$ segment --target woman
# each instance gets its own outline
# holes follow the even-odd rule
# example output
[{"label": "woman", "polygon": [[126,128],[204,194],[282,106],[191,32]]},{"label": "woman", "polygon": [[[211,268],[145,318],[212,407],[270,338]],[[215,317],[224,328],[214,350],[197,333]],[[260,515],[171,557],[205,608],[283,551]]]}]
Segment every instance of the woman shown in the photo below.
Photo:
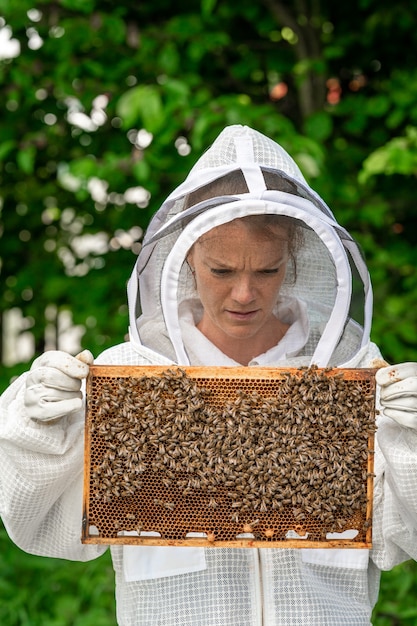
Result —
[{"label": "woman", "polygon": [[[195,279],[195,284],[202,312],[195,326],[207,339],[229,357],[243,365],[248,365],[252,359],[277,345],[288,331],[289,324],[279,320],[279,313],[274,313],[285,276],[288,259],[289,234],[284,225],[280,225],[279,216],[253,216],[238,219],[212,229],[196,241],[187,256],[188,265]],[[267,218],[275,218],[276,224],[267,225]]]},{"label": "woman", "polygon": [[[151,222],[129,284],[130,341],[107,350],[96,359],[96,364],[298,366],[314,364],[319,366],[370,367],[381,361],[380,350],[369,340],[372,300],[367,268],[353,239],[336,221],[326,204],[307,184],[293,160],[279,145],[248,127],[227,127],[193,168],[184,183],[168,197]],[[263,549],[115,546],[111,548],[116,577],[117,616],[119,625],[192,626],[367,625],[378,593],[379,571],[417,555],[417,483],[415,477],[417,462],[417,363],[380,369],[378,376],[385,415],[380,418],[376,456],[373,550]],[[84,353],[83,361],[59,352],[49,352],[36,359],[30,371],[15,382],[3,395],[0,427],[1,513],[10,537],[27,552],[84,561],[99,556],[104,548],[80,543],[83,457],[83,415],[80,383],[87,375],[92,356]]]}]

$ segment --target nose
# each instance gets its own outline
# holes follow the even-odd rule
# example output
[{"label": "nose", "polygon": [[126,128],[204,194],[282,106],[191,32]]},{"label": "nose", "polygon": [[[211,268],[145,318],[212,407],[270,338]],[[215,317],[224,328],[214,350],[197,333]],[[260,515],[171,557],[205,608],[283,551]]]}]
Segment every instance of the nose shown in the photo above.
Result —
[{"label": "nose", "polygon": [[237,277],[233,285],[232,292],[232,297],[234,301],[240,304],[247,304],[255,300],[255,288],[252,280],[250,276],[241,276]]}]

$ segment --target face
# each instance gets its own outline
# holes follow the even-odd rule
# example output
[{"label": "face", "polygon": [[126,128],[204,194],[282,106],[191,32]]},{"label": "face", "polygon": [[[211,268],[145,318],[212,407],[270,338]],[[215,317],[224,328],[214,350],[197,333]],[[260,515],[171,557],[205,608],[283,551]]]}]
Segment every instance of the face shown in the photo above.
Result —
[{"label": "face", "polygon": [[253,346],[253,357],[276,344],[277,320],[272,312],[284,279],[288,257],[288,237],[285,229],[276,225],[268,229],[246,225],[244,220],[235,220],[211,230],[195,243],[188,256],[188,262],[194,272],[196,286],[203,308],[203,316],[198,327],[203,334],[227,354],[231,355],[234,345],[245,343]]}]

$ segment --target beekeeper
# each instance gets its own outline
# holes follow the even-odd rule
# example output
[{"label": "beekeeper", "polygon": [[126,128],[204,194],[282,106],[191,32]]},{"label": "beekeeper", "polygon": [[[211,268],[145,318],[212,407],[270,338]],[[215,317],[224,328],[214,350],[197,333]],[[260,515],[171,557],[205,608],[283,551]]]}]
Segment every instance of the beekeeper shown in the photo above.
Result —
[{"label": "beekeeper", "polygon": [[[356,244],[322,200],[306,182],[294,161],[277,143],[250,128],[235,125],[225,129],[152,219],[128,286],[131,340],[104,351],[96,360],[97,364],[139,365],[308,366],[370,367],[380,364],[381,354],[370,338],[372,295],[367,269]],[[369,624],[373,605],[377,599],[380,572],[417,555],[417,363],[380,368],[377,375],[383,412],[379,420],[375,461],[373,549],[275,549],[126,546],[111,546],[116,579],[117,619],[121,626],[253,626],[257,625],[362,626]],[[0,446],[0,505],[3,522],[12,540],[23,550],[35,554],[82,561],[97,558],[106,547],[81,544],[84,403],[81,388],[93,356],[85,351],[80,360],[56,350],[37,357],[31,368],[7,389],[1,399]]]}]

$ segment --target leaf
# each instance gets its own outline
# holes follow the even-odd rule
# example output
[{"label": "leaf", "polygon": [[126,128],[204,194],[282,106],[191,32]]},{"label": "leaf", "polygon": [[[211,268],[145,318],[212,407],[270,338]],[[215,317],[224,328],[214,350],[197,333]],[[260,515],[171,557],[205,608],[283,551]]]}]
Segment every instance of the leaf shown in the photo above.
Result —
[{"label": "leaf", "polygon": [[148,163],[144,160],[140,160],[135,163],[133,167],[133,172],[137,181],[143,184],[147,182],[151,175],[151,169]]},{"label": "leaf", "polygon": [[13,149],[16,145],[16,142],[12,140],[8,140],[10,141],[5,141],[1,143],[0,144],[0,161],[4,159]]},{"label": "leaf", "polygon": [[69,170],[71,174],[84,180],[88,179],[92,176],[96,175],[97,171],[97,163],[95,159],[91,156],[86,156],[86,157],[75,159],[69,164]]},{"label": "leaf", "polygon": [[373,176],[380,174],[390,175],[394,174],[409,175],[415,175],[417,171],[417,148],[412,128],[408,128],[407,133],[408,137],[398,137],[394,138],[386,144],[373,152],[367,157],[363,163],[362,168],[359,174],[359,181],[363,183]]},{"label": "leaf", "polygon": [[117,105],[117,112],[123,122],[124,128],[131,128],[136,125],[140,125],[150,132],[155,133],[161,128],[164,122],[164,114],[161,96],[157,87],[149,85],[141,85],[131,89],[123,94],[120,98]]},{"label": "leaf", "polygon": [[328,139],[331,134],[333,130],[333,118],[330,114],[325,111],[320,111],[310,116],[305,122],[305,130],[308,136],[318,141],[324,141]]},{"label": "leaf", "polygon": [[26,174],[32,174],[34,171],[34,167],[36,155],[36,149],[34,145],[30,145],[18,151],[17,156],[17,162],[21,170]]},{"label": "leaf", "polygon": [[201,0],[201,11],[203,16],[206,17],[210,16],[212,14],[217,3],[217,0]]},{"label": "leaf", "polygon": [[372,97],[367,100],[366,105],[366,110],[368,115],[375,117],[381,117],[386,115],[391,105],[389,98],[385,95],[381,94],[382,95]]},{"label": "leaf", "polygon": [[71,11],[79,11],[86,14],[90,14],[95,8],[97,3],[96,0],[60,0],[60,4]]}]

